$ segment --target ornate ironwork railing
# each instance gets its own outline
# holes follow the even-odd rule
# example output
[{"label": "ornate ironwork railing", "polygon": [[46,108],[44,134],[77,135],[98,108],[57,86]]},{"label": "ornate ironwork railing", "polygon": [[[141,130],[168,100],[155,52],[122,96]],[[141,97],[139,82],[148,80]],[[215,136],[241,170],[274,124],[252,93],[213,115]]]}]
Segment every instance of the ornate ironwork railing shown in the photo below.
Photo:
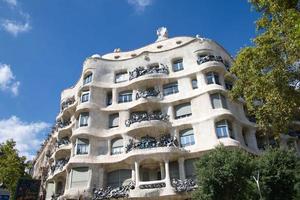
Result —
[{"label": "ornate ironwork railing", "polygon": [[172,179],[172,185],[174,188],[176,190],[174,191],[179,193],[183,192],[187,192],[194,191],[198,186],[194,180],[192,179],[187,179],[183,180],[177,179]]},{"label": "ornate ironwork railing", "polygon": [[224,64],[224,61],[221,56],[207,55],[206,56],[198,57],[197,62],[199,65],[205,63],[205,62],[214,61],[220,62]]},{"label": "ornate ironwork railing", "polygon": [[146,90],[141,91],[143,90],[141,90],[137,91],[136,96],[136,100],[138,100],[140,98],[156,97],[160,94],[160,93],[161,92],[155,89],[148,89]]},{"label": "ornate ironwork railing", "polygon": [[161,138],[157,140],[156,138],[146,135],[146,136],[140,139],[142,140],[138,142],[134,142],[133,138],[129,140],[129,144],[125,147],[127,153],[133,150],[138,149],[143,149],[159,147],[172,147],[170,146],[176,147],[178,146],[178,142],[176,137],[172,138],[171,137],[170,135],[165,135],[161,137]]},{"label": "ornate ironwork railing", "polygon": [[167,66],[161,63],[159,65],[153,66],[143,67],[145,66],[140,66],[129,72],[129,80],[131,80],[147,74],[169,74],[169,71]]},{"label": "ornate ironwork railing", "polygon": [[141,113],[135,113],[131,114],[131,115],[129,119],[125,121],[125,124],[128,128],[131,124],[135,123],[145,121],[157,120],[166,121],[170,118],[169,117],[167,114],[163,114],[162,112],[155,113],[151,113],[149,114],[145,112]]},{"label": "ornate ironwork railing", "polygon": [[59,119],[58,121],[57,119],[56,126],[57,130],[59,128],[63,128],[71,124],[71,120],[69,120],[63,121]]},{"label": "ornate ironwork railing", "polygon": [[166,187],[166,185],[163,181],[163,183],[154,183],[144,184],[139,186],[140,189],[146,189],[161,188]]},{"label": "ornate ironwork railing", "polygon": [[64,138],[63,138],[57,141],[56,143],[56,147],[59,148],[64,145],[66,145],[70,144],[70,141],[68,137]]},{"label": "ornate ironwork railing", "polygon": [[64,101],[61,103],[61,111],[62,111],[71,105],[75,102],[75,97],[73,96],[69,98],[68,98]]},{"label": "ornate ironwork railing", "polygon": [[93,191],[93,200],[103,200],[110,199],[127,198],[129,195],[129,190],[131,190],[135,188],[135,184],[132,180],[128,185],[120,186],[122,187],[113,188],[109,186],[105,188],[102,188],[96,189],[96,187]]},{"label": "ornate ironwork railing", "polygon": [[64,166],[68,163],[69,159],[70,158],[65,158],[67,159],[61,159],[56,161],[54,165],[50,166],[50,171],[52,175],[55,171],[59,170],[62,170]]}]

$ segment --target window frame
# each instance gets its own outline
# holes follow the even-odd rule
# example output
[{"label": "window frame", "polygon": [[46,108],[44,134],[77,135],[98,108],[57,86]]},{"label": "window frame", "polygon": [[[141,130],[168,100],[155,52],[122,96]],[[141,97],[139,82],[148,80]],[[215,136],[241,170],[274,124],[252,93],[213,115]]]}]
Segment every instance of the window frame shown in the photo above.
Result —
[{"label": "window frame", "polygon": [[[124,146],[123,141],[124,143],[123,138],[114,138],[116,139],[112,140],[111,145],[111,155],[118,155],[123,153],[124,151]],[[113,147],[116,142],[120,140],[122,140],[122,146],[119,146]]]},{"label": "window frame", "polygon": [[[178,81],[174,82],[166,84],[163,85],[163,96],[168,96],[174,94],[179,93],[178,85]],[[167,92],[165,91],[168,91],[170,88],[172,88],[171,90],[173,91],[169,92],[171,91]]]},{"label": "window frame", "polygon": [[[228,109],[228,105],[226,97],[223,94],[219,93],[212,93],[214,94],[210,94],[210,98],[212,107],[214,109],[218,109],[222,108],[224,109]],[[214,103],[214,97],[218,97],[217,100],[219,101],[220,107],[217,107]]]},{"label": "window frame", "polygon": [[[215,128],[216,134],[218,138],[219,139],[224,138],[228,138],[235,139],[232,127],[232,123],[226,119],[222,119],[224,120],[217,121],[215,124]],[[221,123],[224,122],[223,124]],[[222,134],[219,134],[220,133]]]},{"label": "window frame", "polygon": [[[132,102],[133,100],[133,91],[131,90],[127,90],[125,91],[119,92],[118,97],[118,103],[123,103]],[[121,98],[122,96],[122,100]],[[127,98],[124,98],[125,97]]]},{"label": "window frame", "polygon": [[87,84],[92,82],[93,78],[93,73],[88,73],[84,76],[83,81],[83,85],[87,85]]},{"label": "window frame", "polygon": [[[180,119],[192,116],[192,114],[191,103],[189,102],[184,102],[186,103],[182,103],[174,106],[175,116],[174,114],[175,118],[176,119]],[[177,109],[178,111],[179,107],[182,107],[186,105],[189,105],[191,112],[189,114],[185,114],[183,115],[177,116]]]},{"label": "window frame", "polygon": [[[76,138],[75,154],[76,155],[89,155],[90,151],[90,143],[89,139],[83,138]],[[83,151],[83,153],[79,153],[79,146],[85,146],[83,145],[87,146],[85,148],[86,151]],[[82,140],[80,141],[84,142],[84,140],[88,142],[84,144],[79,144],[79,140]]]},{"label": "window frame", "polygon": [[[109,117],[108,128],[110,129],[119,127],[119,113],[112,113],[114,114],[110,114]],[[111,125],[113,124],[112,121],[116,119],[112,117],[114,117],[117,116],[118,120],[118,125],[115,126]]]},{"label": "window frame", "polygon": [[[188,129],[184,129],[179,132],[180,147],[186,147],[190,146],[195,145],[196,141],[195,143],[195,138],[194,129],[192,128],[186,128]],[[192,133],[186,134],[187,132],[191,131],[192,131]],[[182,142],[184,138],[185,142],[185,143]]]},{"label": "window frame", "polygon": [[[79,127],[85,127],[89,126],[89,112],[82,112],[81,114],[80,112],[79,121],[79,125],[78,123]],[[81,123],[83,122],[82,119],[83,117],[87,117],[86,122],[85,124]]]},{"label": "window frame", "polygon": [[214,84],[221,85],[220,80],[220,78],[219,73],[213,71],[209,71],[211,72],[208,72],[205,74],[206,82],[207,85]]},{"label": "window frame", "polygon": [[[82,92],[80,99],[80,102],[83,103],[91,101],[90,100],[90,91],[86,91]],[[87,100],[83,101],[85,99],[83,98],[85,95],[87,95]]]},{"label": "window frame", "polygon": [[[115,73],[114,80],[115,83],[120,83],[128,81],[129,79],[128,71],[123,71]],[[124,76],[126,79],[126,81],[124,78],[119,81],[117,81],[123,74]]]},{"label": "window frame", "polygon": [[177,59],[173,59],[172,64],[172,68],[173,72],[176,72],[184,70],[183,62],[183,58],[175,58]]}]

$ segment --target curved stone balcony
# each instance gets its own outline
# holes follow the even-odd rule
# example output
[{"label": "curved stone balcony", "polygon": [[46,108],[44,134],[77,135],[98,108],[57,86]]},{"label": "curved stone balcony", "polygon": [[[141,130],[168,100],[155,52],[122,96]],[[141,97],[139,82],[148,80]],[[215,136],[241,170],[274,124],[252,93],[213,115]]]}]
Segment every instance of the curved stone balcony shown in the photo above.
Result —
[{"label": "curved stone balcony", "polygon": [[50,166],[49,174],[48,175],[48,179],[52,179],[53,178],[60,173],[66,170],[66,166],[69,161],[69,158],[64,158],[57,160],[54,164]]},{"label": "curved stone balcony", "polygon": [[164,74],[168,75],[169,74],[169,70],[167,66],[161,63],[158,64],[154,66],[150,66],[144,67],[145,66],[140,66],[129,72],[129,80],[132,80],[137,78],[143,76],[150,74]]}]

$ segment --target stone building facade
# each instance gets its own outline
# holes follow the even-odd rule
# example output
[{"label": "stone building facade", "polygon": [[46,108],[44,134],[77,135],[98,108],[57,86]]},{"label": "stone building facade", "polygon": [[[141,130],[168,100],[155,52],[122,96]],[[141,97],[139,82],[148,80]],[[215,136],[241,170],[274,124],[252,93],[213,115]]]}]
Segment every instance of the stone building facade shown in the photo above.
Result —
[{"label": "stone building facade", "polygon": [[[147,197],[163,199],[189,199],[189,191],[196,189],[194,163],[203,153],[212,149],[217,145],[222,144],[229,147],[239,147],[258,155],[261,147],[270,138],[256,138],[256,126],[252,119],[246,113],[242,102],[234,102],[229,100],[228,93],[232,86],[229,70],[233,60],[225,49],[214,41],[198,37],[180,37],[168,38],[167,28],[160,28],[157,33],[158,37],[157,41],[149,45],[132,51],[123,52],[118,48],[112,53],[101,56],[96,54],[86,59],[83,65],[82,75],[74,87],[64,90],[61,95],[61,111],[56,118],[57,122],[51,134],[36,157],[35,161],[33,177],[42,179],[43,185],[41,192],[42,198],[51,199],[96,199],[119,198],[142,199]],[[284,146],[289,141],[299,149],[299,142],[296,137],[285,138]]]}]

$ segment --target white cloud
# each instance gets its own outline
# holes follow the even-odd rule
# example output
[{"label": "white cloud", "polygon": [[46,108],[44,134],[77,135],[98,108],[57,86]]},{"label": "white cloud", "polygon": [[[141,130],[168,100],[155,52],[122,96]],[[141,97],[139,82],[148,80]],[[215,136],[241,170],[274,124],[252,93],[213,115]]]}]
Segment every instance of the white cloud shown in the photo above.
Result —
[{"label": "white cloud", "polygon": [[47,123],[43,122],[32,122],[30,123],[22,121],[17,117],[15,116],[11,116],[10,118],[6,119],[0,119],[0,141],[1,143],[9,139],[12,139],[16,141],[16,146],[20,153],[22,155],[27,157],[27,159],[31,159],[34,158],[36,152],[40,147],[41,142],[44,135],[43,136],[43,131],[45,131],[51,126]]},{"label": "white cloud", "polygon": [[133,6],[136,11],[140,13],[144,11],[146,7],[151,5],[153,2],[153,0],[128,0],[128,3]]},{"label": "white cloud", "polygon": [[8,19],[2,21],[4,22],[1,23],[1,27],[2,26],[4,30],[13,35],[16,36],[20,33],[26,32],[30,30],[31,28],[30,23],[29,25],[28,19],[25,23],[21,23],[13,20],[6,20]]},{"label": "white cloud", "polygon": [[15,76],[14,76],[12,71],[9,65],[0,63],[0,90],[4,91],[8,90],[9,91],[11,91],[16,97],[18,94],[20,84],[20,82],[15,80]]},{"label": "white cloud", "polygon": [[17,6],[17,0],[3,0],[3,1],[12,6]]}]

